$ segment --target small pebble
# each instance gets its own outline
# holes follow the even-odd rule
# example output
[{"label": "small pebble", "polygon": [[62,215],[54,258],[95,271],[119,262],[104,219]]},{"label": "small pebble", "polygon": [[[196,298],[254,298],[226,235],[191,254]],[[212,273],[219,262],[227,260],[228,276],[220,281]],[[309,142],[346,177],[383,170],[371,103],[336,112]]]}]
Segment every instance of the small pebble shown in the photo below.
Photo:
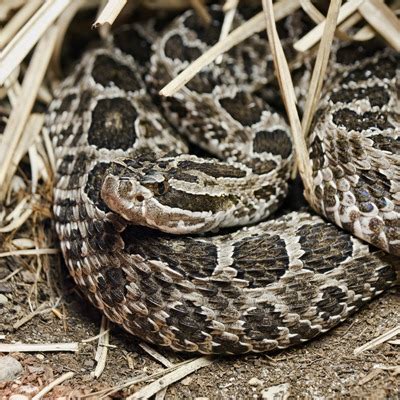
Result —
[{"label": "small pebble", "polygon": [[0,283],[0,293],[12,293],[13,290],[11,284],[7,283]]},{"label": "small pebble", "polygon": [[45,358],[45,356],[39,353],[35,355],[38,360],[43,361]]},{"label": "small pebble", "polygon": [[5,357],[0,357],[0,382],[5,381],[11,381],[17,378],[17,376],[21,374],[23,370],[21,363],[14,358],[10,356],[3,356]]},{"label": "small pebble", "polygon": [[9,400],[29,400],[29,397],[26,396],[21,394],[14,394],[9,397]]},{"label": "small pebble", "polygon": [[257,378],[254,377],[252,378],[248,381],[248,384],[251,386],[261,386],[263,383],[263,381]]},{"label": "small pebble", "polygon": [[21,385],[19,388],[19,392],[20,390],[21,394],[26,394],[32,396],[40,391],[38,387],[31,384],[24,384],[26,385]]},{"label": "small pebble", "polygon": [[34,283],[36,279],[35,274],[28,270],[25,270],[21,272],[21,274],[22,278],[25,283]]},{"label": "small pebble", "polygon": [[90,359],[88,360],[87,360],[84,362],[84,366],[89,368],[93,368],[95,364],[94,361],[95,360]]},{"label": "small pebble", "polygon": [[1,294],[0,295],[0,305],[3,305],[7,303],[8,301],[7,297],[5,295]]},{"label": "small pebble", "polygon": [[44,373],[44,369],[43,367],[33,366],[27,366],[27,370],[28,368],[29,373],[34,374],[40,374]]},{"label": "small pebble", "polygon": [[0,267],[0,280],[4,278],[10,274],[10,270],[8,268],[4,267]]},{"label": "small pebble", "polygon": [[182,384],[186,386],[190,385],[191,381],[192,383],[192,379],[191,377],[188,377],[184,378],[181,382]]},{"label": "small pebble", "polygon": [[264,400],[287,400],[290,394],[290,384],[286,383],[287,384],[282,384],[274,386],[272,386],[263,390],[261,394],[261,398]]}]

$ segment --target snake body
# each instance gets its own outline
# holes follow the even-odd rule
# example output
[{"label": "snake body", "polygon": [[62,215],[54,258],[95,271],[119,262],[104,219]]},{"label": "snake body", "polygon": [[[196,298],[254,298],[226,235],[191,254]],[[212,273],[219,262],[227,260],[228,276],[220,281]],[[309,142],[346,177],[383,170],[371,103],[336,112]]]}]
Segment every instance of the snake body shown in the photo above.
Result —
[{"label": "snake body", "polygon": [[[54,192],[54,212],[63,255],[73,278],[91,302],[110,319],[144,340],[179,351],[213,354],[230,354],[267,351],[300,343],[332,328],[372,298],[394,284],[399,261],[396,257],[363,242],[319,217],[305,212],[293,212],[265,222],[259,222],[276,210],[286,194],[293,157],[290,133],[284,118],[268,105],[267,52],[264,39],[256,36],[225,55],[222,65],[209,67],[169,102],[151,98],[145,86],[164,84],[218,38],[222,13],[216,8],[211,10],[214,23],[206,33],[191,10],[180,16],[156,42],[146,85],[143,80],[144,63],[139,59],[147,50],[142,41],[122,30],[111,45],[89,51],[72,74],[62,84],[48,114],[47,127],[52,136],[57,160],[57,174]],[[397,254],[397,166],[399,162],[397,138],[399,134],[398,59],[389,50],[367,59],[376,64],[379,56],[388,66],[382,74],[377,66],[372,77],[367,62],[348,63],[322,102],[309,144],[314,180],[314,208],[337,224],[384,250]],[[188,154],[188,147],[182,135],[215,157],[211,159]],[[253,225],[216,234],[213,230],[247,224]],[[134,44],[139,49],[133,58],[131,49]],[[163,106],[168,123],[159,112]]]}]

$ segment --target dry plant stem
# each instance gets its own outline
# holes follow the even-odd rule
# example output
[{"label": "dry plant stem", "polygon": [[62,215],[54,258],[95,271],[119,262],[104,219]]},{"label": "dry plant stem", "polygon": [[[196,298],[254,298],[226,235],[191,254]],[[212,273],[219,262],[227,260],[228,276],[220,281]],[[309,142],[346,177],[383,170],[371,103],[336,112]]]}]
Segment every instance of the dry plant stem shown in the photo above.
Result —
[{"label": "dry plant stem", "polygon": [[106,5],[93,25],[93,27],[97,28],[106,24],[110,26],[112,25],[126,4],[128,0],[108,0]]},{"label": "dry plant stem", "polygon": [[14,231],[25,223],[31,215],[33,211],[32,208],[29,208],[23,212],[17,219],[15,219],[9,224],[5,226],[0,228],[0,233],[6,233]]},{"label": "dry plant stem", "polygon": [[[139,344],[140,347],[145,351],[152,357],[163,365],[168,368],[173,366],[173,363],[172,363],[166,358],[159,353],[154,349],[145,343],[144,342]],[[162,400],[164,399],[167,392],[167,388],[164,388],[157,392],[155,396],[155,400]]]},{"label": "dry plant stem", "polygon": [[108,351],[109,341],[109,322],[106,317],[102,316],[100,331],[97,350],[96,349],[95,359],[97,363],[96,367],[92,375],[96,378],[100,377],[104,370],[106,363]]},{"label": "dry plant stem", "polygon": [[157,400],[162,400],[164,399],[167,392],[168,388],[165,388],[156,393],[154,399]]},{"label": "dry plant stem", "polygon": [[51,54],[53,50],[58,31],[57,26],[53,26],[47,31],[38,44],[33,55],[25,75],[17,105],[13,109],[11,113],[0,144],[0,201],[5,198],[8,188],[5,182],[7,172],[10,167],[15,152],[26,122],[31,111],[50,59]]},{"label": "dry plant stem", "polygon": [[136,400],[140,399],[149,398],[161,390],[178,381],[197,370],[213,363],[213,360],[207,357],[203,357],[196,359],[190,363],[179,368],[171,372],[148,385],[141,389],[137,392],[132,395],[127,397],[127,400]]},{"label": "dry plant stem", "polygon": [[378,337],[359,347],[354,350],[354,355],[357,355],[367,350],[368,350],[372,349],[385,342],[395,337],[400,334],[400,325],[398,325]]},{"label": "dry plant stem", "polygon": [[18,66],[15,70],[7,79],[3,87],[6,91],[6,94],[12,107],[15,107],[18,101],[18,98],[20,94],[21,90],[21,86],[18,80],[18,78],[20,71],[20,66]]},{"label": "dry plant stem", "polygon": [[50,168],[53,175],[55,174],[56,167],[55,165],[56,163],[55,158],[54,151],[49,134],[47,130],[42,130],[41,133],[43,137],[45,149],[47,155]]},{"label": "dry plant stem", "polygon": [[164,366],[168,368],[173,366],[173,363],[159,353],[154,349],[145,343],[144,342],[139,344],[140,347],[152,357]]},{"label": "dry plant stem", "polygon": [[56,19],[65,9],[71,0],[48,0],[43,5],[21,29],[5,48],[0,57],[0,86],[4,83],[7,78],[21,62],[46,31],[48,35],[48,29]]},{"label": "dry plant stem", "polygon": [[18,268],[14,271],[2,279],[1,278],[0,283],[2,283],[7,281],[20,272],[24,269],[24,267],[20,267]]},{"label": "dry plant stem", "polygon": [[19,30],[40,6],[42,5],[43,1],[41,0],[30,0],[17,12],[7,24],[0,32],[0,50],[16,35]]},{"label": "dry plant stem", "polygon": [[[227,3],[224,4],[224,8],[223,9],[225,13],[225,15],[220,35],[219,40],[220,41],[224,40],[228,35],[231,29],[234,18],[239,1],[240,0],[234,0],[230,2],[229,7],[230,8],[226,7]],[[220,64],[222,61],[223,57],[221,54],[215,61],[216,64]]]},{"label": "dry plant stem", "polygon": [[329,61],[329,57],[336,27],[339,10],[342,2],[341,0],[332,0],[328,12],[321,42],[320,43],[313,71],[304,111],[302,122],[302,130],[304,138],[307,137],[321,94],[321,90]]},{"label": "dry plant stem", "polygon": [[43,85],[41,85],[38,92],[38,98],[39,100],[47,105],[49,105],[53,98],[48,88]]},{"label": "dry plant stem", "polygon": [[374,379],[384,371],[381,369],[379,369],[373,368],[368,374],[361,379],[359,380],[358,385],[364,385],[373,379]]},{"label": "dry plant stem", "polygon": [[72,342],[68,343],[56,343],[34,344],[23,344],[19,343],[15,344],[0,344],[0,353],[25,352],[30,352],[34,353],[39,352],[77,352],[79,349],[79,344],[76,342]]},{"label": "dry plant stem", "polygon": [[4,181],[4,185],[7,186],[9,185],[14,175],[21,160],[28,151],[31,146],[39,136],[44,122],[44,115],[42,114],[32,113],[28,118],[27,122],[21,136],[20,142],[19,142],[7,171]]},{"label": "dry plant stem", "polygon": [[190,6],[190,0],[151,0],[150,2],[146,0],[142,0],[141,5],[141,6],[145,7],[149,9],[158,10],[162,9],[171,10],[177,10],[187,8]]},{"label": "dry plant stem", "polygon": [[67,372],[42,389],[39,393],[32,397],[32,400],[39,400],[41,399],[55,387],[60,384],[67,380],[72,378],[75,374],[72,372]]},{"label": "dry plant stem", "polygon": [[[325,26],[326,21],[323,21],[310,31],[294,44],[294,48],[298,51],[303,52],[308,50],[312,47],[321,39]],[[355,12],[364,0],[350,0],[341,7],[338,17],[338,23],[342,22]]]},{"label": "dry plant stem", "polygon": [[[367,24],[359,29],[356,33],[352,34],[346,34],[349,40],[360,41],[365,41],[371,39],[375,36],[375,31]],[[357,11],[348,18],[342,23],[338,26],[343,33],[344,32],[352,27],[363,19],[362,15]]]},{"label": "dry plant stem", "polygon": [[0,20],[4,21],[7,17],[12,11],[21,7],[25,4],[26,0],[1,0],[0,5]]},{"label": "dry plant stem", "polygon": [[35,310],[29,314],[25,316],[13,324],[13,329],[16,330],[32,319],[37,315],[50,311],[52,310],[49,306],[48,308],[48,303],[43,303]]},{"label": "dry plant stem", "polygon": [[226,0],[223,6],[223,11],[226,12],[232,9],[237,8],[239,1],[240,0]]},{"label": "dry plant stem", "polygon": [[[255,33],[262,31],[265,27],[264,14],[260,12],[233,31],[223,40],[218,42],[192,63],[176,77],[163,88],[161,89],[160,94],[164,96],[171,96],[181,89],[188,82],[204,67],[212,62],[221,54],[229,50]],[[298,0],[282,0],[274,4],[274,10],[276,21],[282,19],[297,10],[300,6]]]},{"label": "dry plant stem", "polygon": [[359,6],[359,11],[366,20],[396,51],[400,51],[400,21],[392,10],[380,0],[366,0]]},{"label": "dry plant stem", "polygon": [[311,0],[299,0],[301,6],[304,11],[315,23],[319,23],[323,21],[324,17],[317,7],[315,7]]},{"label": "dry plant stem", "polygon": [[209,25],[211,23],[212,19],[205,5],[203,0],[190,0],[190,3],[193,8],[200,18],[205,25]]},{"label": "dry plant stem", "polygon": [[280,88],[290,124],[297,156],[297,164],[305,189],[305,194],[311,193],[312,185],[312,173],[308,157],[308,153],[304,136],[303,135],[299,116],[297,110],[295,93],[289,68],[276,28],[276,21],[274,18],[274,12],[272,0],[262,0],[268,40],[273,58]]},{"label": "dry plant stem", "polygon": [[[316,6],[314,6],[311,0],[300,0],[301,6],[311,19],[317,24],[318,24],[325,20],[325,17],[319,10]],[[336,30],[335,34],[339,38],[346,41],[348,40],[352,40],[352,37],[342,30],[340,25]],[[359,13],[354,13],[349,19],[352,17],[358,17],[358,20],[352,22],[351,27],[360,20],[363,19]]]},{"label": "dry plant stem", "polygon": [[0,258],[8,257],[13,256],[25,256],[23,255],[30,256],[34,255],[51,254],[57,254],[59,253],[59,249],[47,248],[41,248],[39,249],[28,249],[16,250],[5,252],[0,253]]},{"label": "dry plant stem", "polygon": [[104,330],[106,331],[101,332],[98,334],[94,336],[87,339],[84,339],[80,342],[84,343],[88,343],[94,341],[98,339],[102,336],[109,333],[109,330]]},{"label": "dry plant stem", "polygon": [[184,365],[191,363],[194,359],[190,359],[182,362],[164,370],[162,370],[147,376],[147,375],[142,374],[131,379],[121,384],[115,386],[111,388],[104,389],[97,392],[82,396],[81,399],[89,397],[94,398],[91,396],[97,396],[96,399],[104,399],[114,393],[123,389],[142,382],[146,382],[163,376],[172,371],[177,369]]},{"label": "dry plant stem", "polygon": [[11,221],[14,219],[18,218],[22,213],[26,207],[27,204],[30,199],[30,198],[29,194],[28,196],[24,197],[15,207],[6,217],[5,220],[7,221]]}]

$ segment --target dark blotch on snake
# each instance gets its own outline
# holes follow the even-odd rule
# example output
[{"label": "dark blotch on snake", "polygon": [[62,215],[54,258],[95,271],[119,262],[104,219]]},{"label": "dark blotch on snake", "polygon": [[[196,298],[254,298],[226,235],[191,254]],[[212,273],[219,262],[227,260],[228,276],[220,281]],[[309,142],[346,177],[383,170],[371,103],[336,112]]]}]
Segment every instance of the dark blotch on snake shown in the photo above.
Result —
[{"label": "dark blotch on snake", "polygon": [[116,176],[126,176],[128,177],[133,174],[128,169],[117,163],[111,163],[100,162],[93,167],[88,173],[87,182],[85,186],[85,192],[86,194],[94,204],[97,207],[101,210],[105,212],[109,212],[110,210],[105,203],[101,197],[101,191],[102,185],[104,180],[107,175],[112,174]]},{"label": "dark blotch on snake", "polygon": [[101,54],[97,56],[93,66],[92,75],[95,81],[105,87],[110,86],[113,84],[122,89],[128,91],[136,91],[141,89],[145,85],[137,79],[136,74],[132,69],[125,65],[106,55]]},{"label": "dark blotch on snake", "polygon": [[376,52],[382,49],[382,44],[379,40],[373,39],[365,43],[361,44],[357,42],[353,42],[349,44],[339,48],[336,53],[336,61],[342,64],[349,65],[354,63],[362,59],[373,56]]},{"label": "dark blotch on snake", "polygon": [[276,129],[272,131],[261,131],[257,132],[254,141],[253,147],[254,151],[258,153],[267,152],[271,153],[275,155],[281,155],[282,158],[285,159],[289,157],[292,151],[292,143],[286,131],[280,129]]},{"label": "dark blotch on snake", "polygon": [[145,63],[149,62],[151,55],[152,55],[151,44],[144,35],[138,32],[134,25],[128,26],[118,27],[114,33],[114,44],[124,52],[134,57],[134,59],[138,61],[137,65],[142,65]]},{"label": "dark blotch on snake", "polygon": [[397,54],[397,56],[381,58],[368,63],[361,68],[357,67],[346,76],[344,78],[341,83],[348,83],[353,81],[358,82],[369,79],[372,76],[378,79],[391,79],[396,76],[397,67],[400,61],[400,58]]},{"label": "dark blotch on snake", "polygon": [[94,93],[90,90],[85,90],[81,92],[80,96],[80,100],[77,109],[77,115],[81,115],[85,112],[89,111],[89,108],[91,103],[94,96]]},{"label": "dark blotch on snake", "polygon": [[90,153],[82,151],[75,156],[75,162],[73,166],[72,171],[69,176],[69,188],[78,188],[81,186],[82,178],[86,172],[89,164],[93,157]]},{"label": "dark blotch on snake", "polygon": [[341,89],[332,93],[330,100],[335,103],[341,102],[344,103],[351,103],[357,100],[366,99],[370,102],[371,106],[375,106],[382,107],[389,102],[389,95],[386,88],[379,85],[375,85],[375,86],[364,88],[351,89],[347,87]]},{"label": "dark blotch on snake", "polygon": [[200,49],[196,47],[191,47],[184,44],[182,39],[180,35],[174,34],[166,41],[164,50],[167,57],[171,59],[178,59],[182,61],[187,61],[191,62],[195,60],[202,54]]},{"label": "dark blotch on snake", "polygon": [[[121,236],[125,244],[125,250],[130,254],[137,254],[143,257],[147,261],[152,260],[156,260],[164,262],[173,270],[179,273],[184,277],[200,278],[209,277],[218,265],[218,251],[216,245],[207,240],[196,240],[189,238],[181,240],[176,236],[170,236],[148,228],[130,225],[122,232]],[[157,237],[157,246],[154,246],[154,241]],[[204,291],[212,296],[214,292]]]},{"label": "dark blotch on snake", "polygon": [[228,97],[220,99],[219,101],[221,105],[234,119],[238,121],[245,126],[250,126],[260,121],[263,110],[256,98],[251,96],[244,92],[238,92],[235,97],[232,98]]},{"label": "dark blotch on snake", "polygon": [[312,225],[305,225],[297,230],[296,234],[299,238],[299,242],[304,253],[299,259],[304,263],[304,268],[311,270],[317,273],[325,273],[334,269],[342,262],[351,256],[353,249],[350,234],[341,231],[332,225],[327,223]]},{"label": "dark blotch on snake", "polygon": [[[270,235],[264,232],[258,236],[246,238],[234,244],[233,249],[233,260],[232,267],[238,271],[237,278],[241,279],[245,279],[249,281],[249,288],[264,287],[276,281],[287,271],[289,264],[289,260],[285,243],[278,235]],[[259,256],[263,253],[263,257]]]},{"label": "dark blotch on snake", "polygon": [[71,154],[66,154],[68,155],[64,155],[60,164],[58,168],[58,174],[63,175],[68,175],[72,163],[75,158],[75,156]]},{"label": "dark blotch on snake", "polygon": [[135,121],[138,115],[137,111],[129,101],[123,98],[100,99],[93,111],[90,127],[88,133],[88,143],[99,148],[127,150],[132,147],[136,140]]},{"label": "dark blotch on snake", "polygon": [[194,31],[198,38],[203,42],[210,46],[214,44],[219,40],[221,29],[221,25],[224,15],[222,11],[213,9],[208,9],[211,17],[211,21],[209,24],[205,24],[198,15],[194,13],[188,16],[184,22],[184,25],[188,28]]},{"label": "dark blotch on snake", "polygon": [[215,178],[240,178],[246,176],[246,172],[237,167],[225,164],[218,163],[212,164],[214,163],[200,162],[196,162],[188,160],[185,160],[178,163],[178,167],[185,171],[191,170],[198,171],[205,173],[205,174]]},{"label": "dark blotch on snake", "polygon": [[387,129],[394,128],[392,124],[387,120],[387,115],[381,113],[371,112],[366,112],[362,114],[359,114],[354,111],[347,108],[343,108],[336,111],[332,114],[333,121],[337,126],[351,130],[360,132],[364,130],[368,130],[372,128],[376,128],[382,130]]},{"label": "dark blotch on snake", "polygon": [[99,289],[99,293],[103,298],[104,302],[111,307],[115,304],[123,303],[125,297],[126,291],[125,287],[126,281],[126,276],[121,268],[111,267],[104,267],[99,271],[99,275],[97,278],[97,282]]},{"label": "dark blotch on snake", "polygon": [[57,111],[58,113],[62,113],[64,111],[71,111],[71,106],[73,102],[77,97],[76,94],[72,93],[73,94],[69,94],[63,98],[61,103]]},{"label": "dark blotch on snake", "polygon": [[57,218],[59,222],[63,223],[67,223],[71,222],[73,215],[73,210],[74,208],[77,204],[75,200],[69,199],[68,198],[56,202],[55,205],[58,209],[60,206],[60,208],[57,212]]},{"label": "dark blotch on snake", "polygon": [[226,195],[220,196],[213,196],[205,194],[192,194],[173,188],[169,188],[165,194],[157,196],[157,200],[162,204],[174,208],[179,208],[183,210],[195,211],[209,211],[214,213],[232,206],[233,202],[233,196]]},{"label": "dark blotch on snake", "polygon": [[381,150],[386,151],[392,154],[399,155],[400,155],[400,138],[396,137],[386,136],[379,134],[380,135],[375,135],[370,137],[370,138],[374,143],[374,147],[375,147]]}]

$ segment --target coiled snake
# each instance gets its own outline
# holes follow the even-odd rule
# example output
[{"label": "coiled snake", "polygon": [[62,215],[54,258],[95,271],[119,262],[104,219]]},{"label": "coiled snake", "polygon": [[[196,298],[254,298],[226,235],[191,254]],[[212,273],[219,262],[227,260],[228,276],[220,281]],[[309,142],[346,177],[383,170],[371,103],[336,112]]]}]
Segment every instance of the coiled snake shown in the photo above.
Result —
[{"label": "coiled snake", "polygon": [[[110,319],[144,340],[178,351],[225,354],[267,351],[300,343],[330,329],[395,282],[400,252],[399,187],[400,149],[399,56],[387,49],[349,45],[336,53],[333,70],[341,71],[330,79],[329,91],[322,100],[309,141],[309,154],[313,172],[314,208],[345,231],[315,215],[304,212],[294,212],[261,222],[278,208],[287,192],[293,154],[290,132],[284,118],[270,106],[276,96],[269,82],[272,69],[265,38],[256,35],[224,55],[223,63],[208,66],[171,99],[164,100],[148,95],[168,81],[218,39],[223,12],[212,8],[212,26],[204,28],[191,10],[180,16],[154,44],[154,53],[150,58],[145,36],[138,33],[142,28],[121,28],[108,45],[89,51],[72,74],[61,86],[48,114],[47,127],[53,137],[57,161],[57,174],[54,192],[54,211],[63,254],[70,272],[89,300]],[[205,150],[216,158],[189,155],[183,135],[196,145],[197,155]],[[251,225],[234,231],[230,226]],[[363,239],[381,250],[359,240],[355,236]],[[228,228],[217,234],[216,229]]]}]

